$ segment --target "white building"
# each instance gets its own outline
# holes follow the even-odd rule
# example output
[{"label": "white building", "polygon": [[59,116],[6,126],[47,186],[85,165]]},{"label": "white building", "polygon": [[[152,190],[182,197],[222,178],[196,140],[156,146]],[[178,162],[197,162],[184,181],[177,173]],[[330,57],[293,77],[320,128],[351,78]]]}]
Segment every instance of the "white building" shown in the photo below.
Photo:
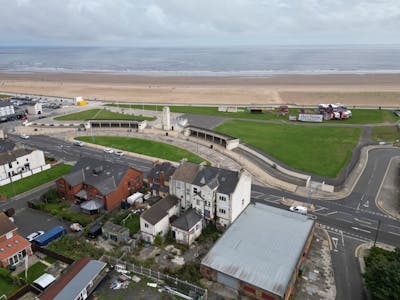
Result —
[{"label": "white building", "polygon": [[147,210],[140,216],[140,220],[141,238],[146,241],[152,243],[157,235],[164,236],[166,235],[170,228],[170,219],[171,217],[179,215],[179,199],[174,196],[168,196],[164,198],[157,202]]},{"label": "white building", "polygon": [[23,149],[16,149],[14,150],[0,153],[0,186],[10,183],[11,181],[15,181],[20,179],[37,173],[50,168],[50,165],[46,165],[43,151],[37,150],[30,151]]},{"label": "white building", "polygon": [[31,102],[33,103],[28,103],[27,108],[27,113],[31,115],[36,115],[41,114],[43,113],[42,104],[37,102],[35,103]]},{"label": "white building", "polygon": [[208,166],[186,162],[182,163],[171,177],[170,182],[170,194],[179,198],[181,202],[181,209],[186,210],[193,207],[202,217],[208,220],[215,220],[218,226],[226,227],[230,225],[250,203],[251,187],[251,176],[247,171],[243,170],[239,172]]},{"label": "white building", "polygon": [[11,103],[6,101],[1,101],[0,99],[0,118],[15,114],[14,107]]},{"label": "white building", "polygon": [[174,221],[172,222],[171,227],[172,234],[174,239],[179,243],[185,244],[189,246],[201,235],[203,226],[203,218],[193,209],[188,209],[186,212]]}]

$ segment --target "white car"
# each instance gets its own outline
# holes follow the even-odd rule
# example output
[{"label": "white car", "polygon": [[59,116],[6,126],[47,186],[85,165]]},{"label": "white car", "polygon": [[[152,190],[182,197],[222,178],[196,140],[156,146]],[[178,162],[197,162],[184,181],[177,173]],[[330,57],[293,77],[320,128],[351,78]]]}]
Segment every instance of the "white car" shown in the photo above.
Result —
[{"label": "white car", "polygon": [[117,151],[114,153],[118,156],[123,156],[124,154],[125,153],[121,151]]},{"label": "white car", "polygon": [[44,231],[38,231],[34,232],[30,234],[25,238],[30,242],[34,240],[40,236],[44,234]]},{"label": "white car", "polygon": [[28,135],[23,134],[19,136],[21,137],[19,138],[24,139],[28,139],[31,137]]},{"label": "white car", "polygon": [[109,148],[105,148],[103,151],[106,153],[107,153],[111,154],[115,152],[113,150]]},{"label": "white car", "polygon": [[74,140],[73,145],[82,147],[84,145],[83,142],[79,141],[75,141]]},{"label": "white car", "polygon": [[307,214],[307,207],[301,206],[291,206],[289,209],[290,211],[298,213],[305,215]]}]

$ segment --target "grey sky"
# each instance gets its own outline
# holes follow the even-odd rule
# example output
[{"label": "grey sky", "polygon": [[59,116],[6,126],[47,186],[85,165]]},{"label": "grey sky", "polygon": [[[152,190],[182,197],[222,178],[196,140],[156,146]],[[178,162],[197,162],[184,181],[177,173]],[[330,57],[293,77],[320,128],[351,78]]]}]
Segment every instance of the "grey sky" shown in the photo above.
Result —
[{"label": "grey sky", "polygon": [[313,44],[356,44],[360,43],[385,44],[400,44],[400,0],[378,0],[372,1],[350,0],[0,0],[0,45],[69,45],[154,46],[193,45],[216,45]]}]

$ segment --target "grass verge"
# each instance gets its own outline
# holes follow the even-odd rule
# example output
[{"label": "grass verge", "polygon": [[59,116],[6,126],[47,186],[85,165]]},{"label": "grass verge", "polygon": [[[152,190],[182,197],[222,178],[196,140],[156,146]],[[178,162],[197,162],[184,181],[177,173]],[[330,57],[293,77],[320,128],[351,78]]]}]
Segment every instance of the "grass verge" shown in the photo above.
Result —
[{"label": "grass verge", "polygon": [[151,121],[156,119],[152,117],[140,116],[136,116],[118,113],[113,112],[103,109],[93,109],[70,114],[54,118],[55,120],[62,121],[71,121],[80,120],[95,119],[102,120],[100,119],[114,120],[118,119],[127,120],[147,120]]},{"label": "grass verge", "polygon": [[336,177],[340,171],[349,160],[351,156],[352,150],[357,144],[361,133],[361,129],[357,127],[338,127],[295,125],[271,124],[247,121],[232,120],[226,122],[221,125],[216,127],[215,130],[240,138],[244,142],[257,148],[264,152],[273,156],[288,165],[303,171],[323,176]]},{"label": "grass verge", "polygon": [[11,271],[5,268],[0,268],[0,296],[4,295],[9,296],[13,294],[20,288],[21,288],[21,285],[16,282],[15,278],[11,277]]},{"label": "grass verge", "polygon": [[199,163],[205,160],[198,156],[193,153],[181,148],[176,147],[171,145],[159,142],[135,138],[122,137],[104,136],[96,136],[94,137],[80,137],[74,138],[81,141],[119,149],[149,156],[178,162],[184,158],[187,158],[189,162]]},{"label": "grass verge", "polygon": [[46,183],[54,180],[70,172],[72,166],[63,164],[58,165],[54,166],[50,169],[41,172],[22,179],[6,185],[0,187],[0,194],[7,197],[12,197],[32,189]]},{"label": "grass verge", "polygon": [[374,127],[372,133],[372,139],[375,141],[379,142],[383,141],[388,142],[396,142],[396,140],[400,140],[400,130],[395,126],[380,126],[378,127]]}]

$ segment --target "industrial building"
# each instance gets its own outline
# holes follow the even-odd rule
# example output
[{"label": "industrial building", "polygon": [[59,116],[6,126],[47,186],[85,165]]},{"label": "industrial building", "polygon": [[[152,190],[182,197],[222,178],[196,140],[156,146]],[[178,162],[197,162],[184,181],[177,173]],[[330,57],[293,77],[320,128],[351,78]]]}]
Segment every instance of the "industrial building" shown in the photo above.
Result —
[{"label": "industrial building", "polygon": [[200,271],[203,277],[220,283],[237,291],[239,295],[243,295],[255,299],[265,299],[269,300],[280,299],[289,299],[293,291],[300,267],[308,251],[313,237],[314,221],[303,215],[257,203],[258,204],[250,204],[247,208],[227,230],[204,258],[201,263]]}]

